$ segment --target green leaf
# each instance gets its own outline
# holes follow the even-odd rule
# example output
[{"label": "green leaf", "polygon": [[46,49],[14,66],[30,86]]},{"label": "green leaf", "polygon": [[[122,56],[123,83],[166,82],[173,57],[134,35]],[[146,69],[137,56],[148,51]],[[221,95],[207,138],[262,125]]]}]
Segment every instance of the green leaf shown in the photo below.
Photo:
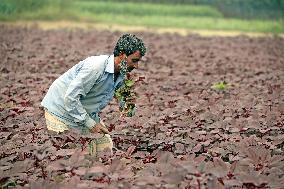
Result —
[{"label": "green leaf", "polygon": [[125,80],[125,85],[128,87],[132,87],[134,85],[134,81],[132,80]]},{"label": "green leaf", "polygon": [[228,88],[228,84],[227,83],[222,81],[223,82],[216,83],[210,88],[212,88],[216,90],[226,90]]}]

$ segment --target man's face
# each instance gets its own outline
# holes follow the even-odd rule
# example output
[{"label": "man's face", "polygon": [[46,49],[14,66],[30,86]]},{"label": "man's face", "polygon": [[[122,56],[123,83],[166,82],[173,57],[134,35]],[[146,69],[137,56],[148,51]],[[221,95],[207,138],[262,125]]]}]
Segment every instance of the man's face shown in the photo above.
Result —
[{"label": "man's face", "polygon": [[135,51],[135,52],[127,57],[126,56],[127,65],[128,69],[127,67],[128,72],[130,72],[134,69],[137,69],[138,67],[138,63],[142,57],[140,53],[140,51]]}]

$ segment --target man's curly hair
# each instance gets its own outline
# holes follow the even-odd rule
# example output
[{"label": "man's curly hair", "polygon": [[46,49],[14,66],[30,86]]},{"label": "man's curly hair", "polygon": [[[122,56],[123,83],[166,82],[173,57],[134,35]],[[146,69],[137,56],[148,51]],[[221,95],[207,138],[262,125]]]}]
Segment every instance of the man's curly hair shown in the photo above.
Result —
[{"label": "man's curly hair", "polygon": [[138,50],[139,51],[140,51],[141,56],[144,56],[146,52],[146,48],[142,40],[136,37],[135,35],[131,34],[125,34],[119,38],[114,49],[114,53],[113,51],[114,56],[118,56],[120,53],[124,53],[128,56]]}]

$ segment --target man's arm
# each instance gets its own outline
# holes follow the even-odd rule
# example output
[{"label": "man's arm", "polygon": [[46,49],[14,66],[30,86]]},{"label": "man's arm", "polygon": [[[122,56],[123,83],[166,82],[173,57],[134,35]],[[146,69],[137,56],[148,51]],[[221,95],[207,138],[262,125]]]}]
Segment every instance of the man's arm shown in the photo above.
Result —
[{"label": "man's arm", "polygon": [[[95,126],[96,122],[90,117],[80,101],[80,98],[86,96],[87,94],[95,83],[100,77],[103,72],[103,68],[99,66],[98,66],[94,68],[90,63],[86,62],[78,72],[74,79],[73,79],[69,85],[65,95],[64,98],[64,103],[66,111],[74,118],[74,122],[78,123],[79,125],[83,125],[91,129]],[[84,60],[88,61],[88,59]]]}]

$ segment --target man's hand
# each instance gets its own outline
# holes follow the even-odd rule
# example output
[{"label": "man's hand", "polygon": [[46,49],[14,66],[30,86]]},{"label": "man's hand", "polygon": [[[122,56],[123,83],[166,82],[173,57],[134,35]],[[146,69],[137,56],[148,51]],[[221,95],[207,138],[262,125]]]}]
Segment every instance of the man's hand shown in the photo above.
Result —
[{"label": "man's hand", "polygon": [[109,134],[109,132],[105,125],[101,122],[102,123],[99,123],[95,124],[95,126],[89,131],[92,133],[98,133]]}]

